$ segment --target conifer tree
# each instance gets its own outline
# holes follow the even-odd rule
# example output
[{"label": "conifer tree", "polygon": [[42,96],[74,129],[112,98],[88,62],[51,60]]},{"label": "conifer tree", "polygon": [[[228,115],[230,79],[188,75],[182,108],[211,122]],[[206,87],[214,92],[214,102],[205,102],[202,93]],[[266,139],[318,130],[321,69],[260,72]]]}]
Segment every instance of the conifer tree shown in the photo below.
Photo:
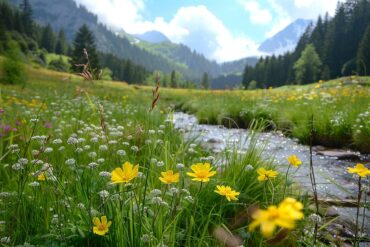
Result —
[{"label": "conifer tree", "polygon": [[65,37],[65,33],[63,29],[62,29],[59,31],[58,38],[56,45],[55,52],[58,54],[67,54],[68,47],[67,46],[67,42]]},{"label": "conifer tree", "polygon": [[208,89],[209,87],[209,82],[208,73],[204,72],[206,73],[203,73],[202,82],[201,80],[201,85],[203,89]]},{"label": "conifer tree", "polygon": [[76,72],[80,72],[82,68],[75,66],[81,64],[85,64],[87,63],[86,59],[84,55],[84,49],[86,49],[88,53],[90,65],[90,68],[98,73],[100,66],[93,34],[86,25],[82,25],[78,31],[75,38],[73,43],[74,47],[71,58],[71,67],[72,71]]},{"label": "conifer tree", "polygon": [[359,48],[357,54],[357,70],[360,75],[369,75],[370,71],[370,24],[369,24],[363,37],[360,43]]},{"label": "conifer tree", "polygon": [[50,24],[47,25],[47,26],[43,28],[41,39],[41,47],[45,49],[49,52],[55,52],[55,36],[52,29]]}]

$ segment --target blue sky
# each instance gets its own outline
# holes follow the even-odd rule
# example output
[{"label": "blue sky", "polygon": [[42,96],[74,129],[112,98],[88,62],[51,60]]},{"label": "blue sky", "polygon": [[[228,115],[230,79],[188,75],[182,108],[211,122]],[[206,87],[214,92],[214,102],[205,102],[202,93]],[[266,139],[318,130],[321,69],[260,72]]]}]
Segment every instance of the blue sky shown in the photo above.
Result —
[{"label": "blue sky", "polygon": [[162,31],[172,42],[182,43],[203,54],[208,58],[221,62],[233,60],[248,56],[259,55],[258,47],[261,42],[277,33],[293,21],[299,18],[315,20],[319,14],[334,14],[338,0],[202,0],[82,0],[73,0],[83,5],[98,16],[99,20],[114,30],[123,30],[129,33],[141,33],[152,30]]}]

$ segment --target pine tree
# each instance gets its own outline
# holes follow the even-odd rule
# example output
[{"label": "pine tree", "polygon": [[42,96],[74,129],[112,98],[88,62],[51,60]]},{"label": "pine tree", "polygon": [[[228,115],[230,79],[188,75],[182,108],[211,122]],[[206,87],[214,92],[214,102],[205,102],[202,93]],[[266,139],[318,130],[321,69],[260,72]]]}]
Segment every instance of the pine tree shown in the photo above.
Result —
[{"label": "pine tree", "polygon": [[20,7],[22,11],[22,19],[25,32],[28,36],[32,37],[34,34],[34,24],[32,16],[33,15],[33,11],[30,3],[29,0],[23,0],[23,1],[20,6]]},{"label": "pine tree", "polygon": [[82,25],[84,26],[81,26],[77,33],[73,43],[74,47],[71,58],[71,67],[72,71],[76,72],[80,72],[81,68],[76,66],[76,65],[81,64],[86,64],[86,59],[84,55],[84,49],[86,49],[88,53],[90,65],[90,68],[98,73],[98,72],[100,68],[99,59],[97,53],[95,42],[93,34],[88,28],[86,25]]},{"label": "pine tree", "polygon": [[295,75],[296,81],[300,84],[304,84],[311,83],[317,81],[320,71],[320,67],[322,64],[321,60],[316,51],[314,45],[310,44],[306,46],[306,47],[303,51],[300,58],[298,60],[294,65]]},{"label": "pine tree", "polygon": [[41,39],[41,47],[45,49],[49,52],[53,53],[55,50],[55,36],[52,29],[50,24],[47,25],[47,26],[43,28]]},{"label": "pine tree", "polygon": [[202,81],[201,84],[203,89],[208,89],[209,87],[209,82],[208,73],[204,72],[206,73],[203,73]]},{"label": "pine tree", "polygon": [[370,71],[370,24],[369,24],[363,37],[360,43],[359,48],[357,54],[357,70],[360,75],[369,75]]},{"label": "pine tree", "polygon": [[63,55],[67,54],[67,48],[68,50],[66,38],[65,37],[65,33],[63,29],[62,28],[59,32],[58,36],[58,40],[56,45],[55,52],[58,54],[63,54]]},{"label": "pine tree", "polygon": [[178,85],[177,80],[176,73],[174,69],[171,73],[171,82],[170,86],[173,88],[177,88]]}]

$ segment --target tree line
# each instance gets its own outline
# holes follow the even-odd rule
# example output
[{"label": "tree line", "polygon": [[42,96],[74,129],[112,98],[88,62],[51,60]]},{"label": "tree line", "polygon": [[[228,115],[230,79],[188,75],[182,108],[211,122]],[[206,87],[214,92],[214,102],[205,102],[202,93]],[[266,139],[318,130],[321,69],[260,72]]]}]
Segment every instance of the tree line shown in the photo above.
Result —
[{"label": "tree line", "polygon": [[[72,45],[66,39],[64,30],[62,29],[57,33],[53,30],[50,24],[43,26],[36,23],[33,18],[33,12],[29,0],[23,0],[18,9],[11,6],[6,2],[0,0],[0,54],[16,54],[18,48],[24,55],[23,57],[31,58],[31,62],[39,63],[39,64],[47,67],[46,54],[51,53],[68,56],[71,58],[68,67],[62,59],[52,61],[50,68],[63,71],[77,72],[81,72],[81,68],[75,65],[86,63],[83,51],[84,47],[88,51],[90,63],[90,67],[99,73],[102,69],[108,73],[108,79],[113,79],[125,81],[129,83],[139,83],[143,82],[150,72],[141,66],[136,65],[130,59],[121,59],[111,54],[102,53],[97,51],[95,42],[95,38],[93,34],[86,25],[82,25],[76,34]],[[22,56],[11,56],[21,59]],[[11,52],[7,51],[14,50]]]},{"label": "tree line", "polygon": [[255,86],[260,88],[275,87],[287,84],[305,84],[314,82],[319,79],[325,80],[344,76],[355,75],[368,75],[370,70],[370,0],[348,0],[343,3],[338,3],[335,15],[332,19],[327,14],[323,17],[319,16],[315,25],[310,24],[300,39],[294,51],[283,55],[260,58],[254,67],[247,65],[244,70],[242,82],[246,88]]}]

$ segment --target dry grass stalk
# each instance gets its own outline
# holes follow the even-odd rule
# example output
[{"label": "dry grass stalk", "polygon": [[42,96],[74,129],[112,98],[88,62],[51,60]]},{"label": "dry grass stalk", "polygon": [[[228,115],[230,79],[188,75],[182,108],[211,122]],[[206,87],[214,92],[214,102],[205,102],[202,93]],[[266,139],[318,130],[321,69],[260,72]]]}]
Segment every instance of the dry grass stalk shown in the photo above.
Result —
[{"label": "dry grass stalk", "polygon": [[221,227],[217,227],[213,232],[213,235],[219,242],[228,247],[233,247],[242,246],[243,242],[242,238],[239,236],[233,234],[225,229]]},{"label": "dry grass stalk", "polygon": [[152,91],[152,96],[153,98],[150,110],[148,111],[150,112],[155,108],[160,97],[159,90],[160,82],[160,78],[159,74],[157,74],[156,79],[156,85],[154,89]]},{"label": "dry grass stalk", "polygon": [[[83,49],[84,56],[86,60],[86,63],[84,64],[75,64],[76,67],[82,67],[83,69],[81,73],[78,73],[76,74],[82,77],[86,80],[89,81],[93,81],[94,79],[94,76],[93,76],[96,70],[97,69],[91,69],[89,57],[88,52],[86,48]],[[99,79],[101,75],[102,71],[101,70],[97,78],[95,78],[95,79]]]}]

